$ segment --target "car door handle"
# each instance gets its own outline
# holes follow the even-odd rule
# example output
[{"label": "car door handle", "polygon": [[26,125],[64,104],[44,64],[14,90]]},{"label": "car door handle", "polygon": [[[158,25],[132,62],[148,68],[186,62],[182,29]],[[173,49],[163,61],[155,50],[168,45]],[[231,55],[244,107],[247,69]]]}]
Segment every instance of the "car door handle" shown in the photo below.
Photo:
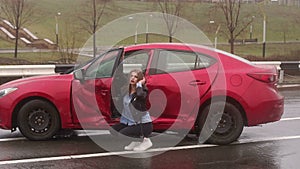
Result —
[{"label": "car door handle", "polygon": [[99,93],[104,96],[107,95],[108,91],[107,89],[103,89],[99,88],[101,89],[97,88],[95,89],[97,93]]},{"label": "car door handle", "polygon": [[205,81],[195,80],[192,81],[188,84],[194,86],[199,85],[204,85],[207,83]]},{"label": "car door handle", "polygon": [[101,96],[102,95],[104,96],[107,95],[108,91],[107,89],[100,89]]}]

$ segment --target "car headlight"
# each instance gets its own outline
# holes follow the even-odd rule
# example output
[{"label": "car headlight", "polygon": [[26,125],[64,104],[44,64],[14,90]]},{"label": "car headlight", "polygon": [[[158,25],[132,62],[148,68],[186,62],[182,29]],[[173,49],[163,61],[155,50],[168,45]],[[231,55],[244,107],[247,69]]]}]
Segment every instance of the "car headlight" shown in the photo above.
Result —
[{"label": "car headlight", "polygon": [[0,98],[1,98],[8,94],[13,92],[14,91],[18,89],[19,88],[11,87],[13,88],[8,88],[0,90]]}]

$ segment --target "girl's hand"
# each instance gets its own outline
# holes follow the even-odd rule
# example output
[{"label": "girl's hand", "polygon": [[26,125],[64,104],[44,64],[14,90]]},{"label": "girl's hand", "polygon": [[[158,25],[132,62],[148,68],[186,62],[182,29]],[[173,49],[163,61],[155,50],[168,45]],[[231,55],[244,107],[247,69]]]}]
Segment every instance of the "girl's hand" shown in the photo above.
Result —
[{"label": "girl's hand", "polygon": [[146,82],[146,80],[144,76],[143,79],[139,81],[143,86]]}]

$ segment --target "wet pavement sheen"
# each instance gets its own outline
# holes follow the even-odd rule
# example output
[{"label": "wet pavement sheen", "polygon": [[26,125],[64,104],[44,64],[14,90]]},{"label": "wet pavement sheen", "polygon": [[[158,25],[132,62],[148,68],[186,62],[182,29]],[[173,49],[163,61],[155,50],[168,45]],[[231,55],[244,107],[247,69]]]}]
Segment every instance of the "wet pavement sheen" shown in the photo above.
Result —
[{"label": "wet pavement sheen", "polygon": [[[140,168],[163,169],[259,169],[298,169],[300,165],[300,148],[298,145],[300,142],[300,90],[285,90],[280,92],[285,96],[285,112],[281,121],[260,126],[252,127],[246,127],[238,141],[232,144],[224,146],[220,146],[200,147],[166,151],[162,153],[152,152],[146,152],[132,155],[146,158],[129,158],[117,154],[123,152],[121,145],[116,147],[116,154],[107,154],[102,156],[77,158],[77,156],[70,156],[84,154],[107,153],[107,151],[101,148],[87,137],[81,137],[73,136],[69,138],[59,138],[47,141],[30,141],[22,138],[19,140],[4,140],[10,137],[17,138],[21,136],[17,133],[11,134],[5,130],[0,130],[0,169],[12,169],[16,168],[27,169],[55,169],[60,168],[67,169],[80,168],[91,169],[96,168],[115,169],[119,168],[126,169]],[[195,137],[189,136],[182,141],[177,147],[184,146],[197,145],[197,141]],[[103,140],[112,141],[111,135],[99,135],[98,138]],[[153,150],[161,148],[154,142]],[[52,157],[68,157],[65,159],[55,159]],[[30,162],[26,159],[37,159],[39,160]],[[13,162],[17,162],[14,164],[6,164],[3,162]],[[159,155],[152,155],[154,156],[146,157],[154,153]],[[44,157],[45,161],[39,159]],[[23,161],[15,161],[17,160],[25,160]]]}]

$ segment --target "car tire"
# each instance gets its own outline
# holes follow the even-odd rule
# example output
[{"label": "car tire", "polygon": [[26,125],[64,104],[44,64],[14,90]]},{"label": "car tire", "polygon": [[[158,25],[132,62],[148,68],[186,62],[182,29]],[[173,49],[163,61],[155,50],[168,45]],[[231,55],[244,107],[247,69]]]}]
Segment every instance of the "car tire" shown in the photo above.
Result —
[{"label": "car tire", "polygon": [[199,119],[200,132],[198,134],[200,143],[208,143],[222,145],[231,143],[237,140],[241,134],[243,130],[244,125],[244,121],[242,115],[240,111],[237,107],[230,103],[224,102],[216,102],[209,105],[204,108],[201,115]]},{"label": "car tire", "polygon": [[52,138],[57,132],[60,128],[60,119],[59,114],[55,107],[53,105],[46,101],[40,100],[32,100],[28,102],[21,108],[17,117],[18,126],[22,134],[27,138],[31,140],[46,140]]}]

